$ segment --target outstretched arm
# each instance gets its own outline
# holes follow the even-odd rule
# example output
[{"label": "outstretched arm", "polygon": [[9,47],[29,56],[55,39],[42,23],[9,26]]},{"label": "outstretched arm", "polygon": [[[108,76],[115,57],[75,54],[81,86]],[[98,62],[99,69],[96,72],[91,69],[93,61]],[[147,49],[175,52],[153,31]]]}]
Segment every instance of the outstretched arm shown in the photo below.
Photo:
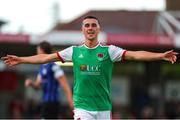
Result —
[{"label": "outstretched arm", "polygon": [[126,51],[125,55],[125,59],[128,60],[141,60],[148,61],[159,60],[163,60],[171,62],[173,65],[174,61],[175,63],[177,59],[176,55],[179,53],[173,51],[172,49],[171,51],[167,51],[163,53],[158,53],[143,51]]},{"label": "outstretched arm", "polygon": [[8,55],[4,57],[0,58],[4,61],[5,64],[9,66],[13,66],[19,64],[25,63],[34,64],[39,64],[46,63],[52,61],[57,61],[58,59],[58,57],[56,53],[51,53],[53,54],[42,54],[31,56],[24,57],[20,57],[13,55]]}]

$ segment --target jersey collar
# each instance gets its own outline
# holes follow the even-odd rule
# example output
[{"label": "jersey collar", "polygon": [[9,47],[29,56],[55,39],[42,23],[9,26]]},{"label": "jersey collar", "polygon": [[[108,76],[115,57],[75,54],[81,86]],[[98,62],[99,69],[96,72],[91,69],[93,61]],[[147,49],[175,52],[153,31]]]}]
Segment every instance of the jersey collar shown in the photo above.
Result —
[{"label": "jersey collar", "polygon": [[97,45],[91,48],[88,47],[88,45],[87,47],[85,43],[83,43],[83,47],[84,46],[88,49],[93,49],[97,48],[100,44],[100,42],[98,42]]}]

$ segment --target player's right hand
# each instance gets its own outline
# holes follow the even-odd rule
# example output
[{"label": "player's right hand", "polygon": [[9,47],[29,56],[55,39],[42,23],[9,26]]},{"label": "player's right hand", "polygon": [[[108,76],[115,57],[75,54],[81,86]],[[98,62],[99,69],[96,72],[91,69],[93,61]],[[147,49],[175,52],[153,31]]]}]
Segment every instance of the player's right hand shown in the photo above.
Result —
[{"label": "player's right hand", "polygon": [[5,57],[1,57],[1,58],[7,66],[12,66],[16,65],[20,63],[20,58],[18,56],[12,55],[6,55]]},{"label": "player's right hand", "polygon": [[28,79],[26,79],[24,84],[26,88],[27,87],[28,87],[32,85],[32,80]]}]

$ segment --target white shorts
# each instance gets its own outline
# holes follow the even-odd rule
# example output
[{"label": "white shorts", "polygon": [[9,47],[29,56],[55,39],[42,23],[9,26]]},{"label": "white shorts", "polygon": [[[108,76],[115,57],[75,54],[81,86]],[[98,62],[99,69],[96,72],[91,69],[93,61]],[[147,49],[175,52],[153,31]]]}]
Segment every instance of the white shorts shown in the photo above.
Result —
[{"label": "white shorts", "polygon": [[75,109],[74,112],[74,120],[111,120],[111,111],[89,111],[82,109]]}]

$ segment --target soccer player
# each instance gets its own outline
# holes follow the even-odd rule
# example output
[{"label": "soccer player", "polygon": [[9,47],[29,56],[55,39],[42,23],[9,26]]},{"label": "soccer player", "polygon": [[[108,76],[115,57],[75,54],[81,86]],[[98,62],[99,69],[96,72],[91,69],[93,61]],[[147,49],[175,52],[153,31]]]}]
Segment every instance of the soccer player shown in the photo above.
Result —
[{"label": "soccer player", "polygon": [[[72,94],[69,86],[66,80],[65,74],[64,73],[60,66],[55,64],[54,62],[48,62],[50,63],[40,65],[39,72],[36,80],[34,81],[36,82],[32,82],[32,80],[28,79],[25,82],[25,86],[28,87],[32,87],[36,89],[41,88],[42,86],[43,94],[42,103],[43,101],[41,112],[41,118],[48,119],[53,119],[58,118],[59,114],[59,109],[60,105],[59,100],[59,90],[58,92],[59,85],[61,86],[64,91],[66,97],[71,109],[73,109]],[[52,46],[47,42],[41,42],[37,47],[37,54],[50,54],[52,50]]]},{"label": "soccer player", "polygon": [[83,44],[78,46],[71,46],[63,50],[56,53],[48,54],[41,54],[33,56],[24,57],[20,57],[12,55],[8,55],[2,58],[5,64],[9,66],[13,66],[22,63],[29,63],[33,64],[42,63],[46,63],[51,61],[55,61],[59,60],[63,62],[72,61],[74,65],[73,67],[74,75],[73,102],[74,100],[74,119],[85,119],[89,120],[96,119],[111,119],[111,111],[112,105],[110,97],[111,89],[110,85],[111,81],[113,63],[118,61],[125,60],[141,60],[146,61],[159,60],[163,60],[168,61],[172,63],[176,62],[176,55],[179,54],[173,51],[173,50],[162,53],[157,53],[145,51],[129,51],[113,45],[107,45],[105,46],[98,42],[98,34],[100,31],[100,25],[99,21],[96,17],[92,16],[88,16],[83,19],[82,24],[82,32],[85,36],[85,40]]}]

